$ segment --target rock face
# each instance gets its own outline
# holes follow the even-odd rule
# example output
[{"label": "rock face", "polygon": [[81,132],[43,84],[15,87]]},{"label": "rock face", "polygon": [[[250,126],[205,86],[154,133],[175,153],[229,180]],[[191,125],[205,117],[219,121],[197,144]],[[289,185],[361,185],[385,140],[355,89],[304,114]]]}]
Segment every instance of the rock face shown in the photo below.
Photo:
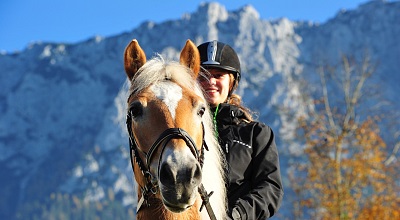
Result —
[{"label": "rock face", "polygon": [[[56,192],[82,195],[87,200],[97,201],[105,198],[108,189],[112,189],[124,205],[135,205],[136,201],[128,152],[128,140],[124,126],[126,94],[126,87],[122,56],[125,47],[132,38],[137,39],[148,54],[161,53],[165,59],[177,60],[179,52],[187,38],[198,44],[208,40],[216,39],[228,43],[237,50],[242,63],[243,78],[238,91],[247,106],[259,112],[259,119],[272,127],[277,134],[282,166],[282,173],[285,183],[285,197],[280,216],[290,216],[290,203],[292,194],[286,176],[289,161],[294,154],[302,154],[292,143],[294,138],[291,132],[295,128],[294,119],[288,118],[280,109],[290,109],[300,114],[303,107],[299,97],[302,93],[300,83],[304,80],[312,83],[317,81],[316,67],[322,62],[338,64],[342,53],[360,56],[367,50],[373,60],[380,62],[371,81],[378,86],[385,103],[380,100],[370,100],[369,105],[383,104],[385,113],[400,108],[397,96],[399,92],[400,46],[398,39],[400,32],[400,2],[371,1],[352,11],[341,11],[326,23],[300,22],[283,19],[270,21],[261,19],[256,9],[249,5],[234,11],[227,11],[224,6],[216,3],[201,4],[196,11],[181,18],[160,23],[145,22],[130,32],[107,38],[96,37],[80,43],[70,45],[61,43],[34,43],[21,52],[0,55],[1,72],[0,77],[0,164],[1,180],[0,219],[13,219],[20,204],[41,200]],[[399,123],[395,121],[395,128],[399,130]]]}]

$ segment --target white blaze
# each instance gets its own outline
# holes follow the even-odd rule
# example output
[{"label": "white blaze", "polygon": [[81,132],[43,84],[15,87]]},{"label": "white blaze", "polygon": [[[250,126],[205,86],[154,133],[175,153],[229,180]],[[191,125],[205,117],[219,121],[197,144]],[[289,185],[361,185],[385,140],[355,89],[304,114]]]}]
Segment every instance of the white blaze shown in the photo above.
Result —
[{"label": "white blaze", "polygon": [[175,120],[176,110],[179,101],[181,100],[182,96],[182,88],[176,84],[170,81],[165,81],[167,82],[161,82],[157,84],[151,86],[150,88],[154,94],[157,98],[163,101],[168,108],[170,112],[173,119]]}]

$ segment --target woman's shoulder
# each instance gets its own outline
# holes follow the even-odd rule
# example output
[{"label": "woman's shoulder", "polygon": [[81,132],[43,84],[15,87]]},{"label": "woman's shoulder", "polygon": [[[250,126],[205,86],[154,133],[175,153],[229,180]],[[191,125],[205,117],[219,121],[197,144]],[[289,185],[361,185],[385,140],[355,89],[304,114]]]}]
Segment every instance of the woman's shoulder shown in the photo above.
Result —
[{"label": "woman's shoulder", "polygon": [[229,125],[227,124],[229,124],[234,127],[249,129],[262,132],[262,131],[267,132],[272,132],[272,130],[270,126],[260,121],[256,120],[248,120],[245,116],[244,112],[238,107],[234,105],[226,104],[220,104],[219,112],[218,114],[220,121],[226,122],[221,124]]},{"label": "woman's shoulder", "polygon": [[269,134],[273,133],[272,128],[268,125],[260,121],[251,121],[249,122],[245,122],[239,123],[242,125],[240,126],[246,127],[252,130],[253,131],[253,135],[257,135],[264,134],[262,135]]}]

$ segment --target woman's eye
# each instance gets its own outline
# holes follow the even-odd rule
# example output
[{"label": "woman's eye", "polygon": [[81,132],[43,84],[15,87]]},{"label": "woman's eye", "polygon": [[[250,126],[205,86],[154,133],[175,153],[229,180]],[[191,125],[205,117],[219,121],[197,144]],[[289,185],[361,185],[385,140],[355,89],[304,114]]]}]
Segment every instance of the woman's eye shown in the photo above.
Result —
[{"label": "woman's eye", "polygon": [[200,82],[209,81],[208,77],[206,76],[201,75],[201,76],[198,77],[198,79]]}]

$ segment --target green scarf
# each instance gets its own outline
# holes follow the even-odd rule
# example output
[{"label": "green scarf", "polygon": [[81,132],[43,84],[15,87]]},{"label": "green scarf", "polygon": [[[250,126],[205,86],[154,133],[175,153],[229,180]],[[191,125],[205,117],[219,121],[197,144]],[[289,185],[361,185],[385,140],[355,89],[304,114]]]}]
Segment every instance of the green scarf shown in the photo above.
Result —
[{"label": "green scarf", "polygon": [[218,139],[219,136],[217,126],[217,118],[216,120],[218,112],[220,104],[219,103],[215,109],[213,116],[213,121],[214,125],[215,135]]}]

